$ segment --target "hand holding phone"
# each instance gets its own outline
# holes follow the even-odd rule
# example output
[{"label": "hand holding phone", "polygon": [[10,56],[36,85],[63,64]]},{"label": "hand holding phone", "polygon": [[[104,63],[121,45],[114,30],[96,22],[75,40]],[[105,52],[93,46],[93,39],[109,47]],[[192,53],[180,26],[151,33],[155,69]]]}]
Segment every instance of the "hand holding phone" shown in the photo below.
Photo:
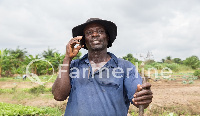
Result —
[{"label": "hand holding phone", "polygon": [[[71,59],[73,59],[78,53],[81,48],[85,46],[83,45],[81,45],[81,41],[83,36],[79,36],[72,38],[68,43],[66,47],[66,56],[64,57],[67,57]],[[75,46],[78,44],[78,45],[76,48]]]}]

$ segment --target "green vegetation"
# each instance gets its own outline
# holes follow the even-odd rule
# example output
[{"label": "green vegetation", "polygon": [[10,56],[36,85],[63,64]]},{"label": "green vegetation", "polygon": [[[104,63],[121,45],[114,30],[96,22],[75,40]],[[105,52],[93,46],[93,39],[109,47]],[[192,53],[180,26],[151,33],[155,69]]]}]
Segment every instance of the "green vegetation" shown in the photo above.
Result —
[{"label": "green vegetation", "polygon": [[[30,82],[32,81],[27,78],[26,80],[21,79],[23,78],[21,77],[3,77],[5,78],[0,78],[0,81],[14,82]],[[54,82],[57,77],[56,73],[55,75],[44,75],[38,76],[41,81],[44,82]]]},{"label": "green vegetation", "polygon": [[50,88],[45,88],[45,86],[41,85],[37,86],[39,87],[34,87],[28,90],[28,92],[35,95],[44,94],[44,92],[51,92],[53,90]]},{"label": "green vegetation", "polygon": [[45,107],[41,107],[41,108],[29,106],[25,106],[18,104],[19,105],[15,104],[11,104],[5,103],[0,102],[0,115],[10,116],[27,115],[31,115],[29,116],[38,115],[54,116],[59,116],[63,114],[58,108]]},{"label": "green vegetation", "polygon": [[[26,73],[26,66],[33,61],[36,61],[31,64],[30,64],[29,71],[31,73],[37,74],[38,76],[43,75],[49,75],[56,74],[58,71],[59,64],[62,64],[65,54],[60,54],[57,50],[48,48],[49,49],[45,50],[40,54],[34,56],[28,53],[25,48],[21,50],[18,46],[15,50],[11,49],[8,49],[0,50],[0,79],[2,75],[2,77],[6,77],[15,76],[15,78],[17,74],[21,76]],[[190,71],[196,69],[200,67],[200,62],[198,57],[197,56],[193,56],[189,57],[184,60],[179,59],[181,58],[174,58],[173,60],[171,56],[168,56],[164,59],[162,59],[162,62],[157,62],[152,59],[148,58],[144,59],[144,66],[145,70],[146,70],[153,67],[159,70],[161,70],[166,67],[170,68],[171,70],[175,72],[184,71]],[[141,65],[142,61],[138,60],[139,59],[132,57],[134,56],[130,53],[125,56],[122,58],[129,61],[134,64],[138,61],[139,69],[141,69]],[[80,51],[74,59],[78,59],[81,57],[81,53]],[[50,64],[47,62],[38,59],[45,59],[45,60],[50,62]],[[151,55],[147,53],[147,57]],[[34,60],[39,60],[37,61]]]},{"label": "green vegetation", "polygon": [[199,68],[200,64],[199,58],[196,56],[192,56],[188,58],[185,58],[187,59],[183,61],[184,64],[193,68],[194,69],[195,69]]},{"label": "green vegetation", "polygon": [[17,86],[14,87],[9,89],[0,89],[0,94],[6,93],[10,93],[11,94],[17,92],[27,92],[31,94],[38,95],[39,94],[43,94],[47,92],[51,92],[52,90],[52,88],[46,88],[45,86],[41,85],[38,86],[30,88],[17,88]]},{"label": "green vegetation", "polygon": [[[50,75],[54,73],[56,74],[58,71],[58,67],[60,63],[61,65],[66,54],[57,53],[59,52],[54,49],[52,49],[48,48],[47,50],[40,54],[34,56],[30,54],[25,50],[27,49],[20,49],[18,46],[15,50],[12,49],[8,49],[0,50],[0,78],[2,77],[6,77],[15,76],[16,74],[20,74],[21,76],[26,73],[26,68],[28,64],[34,61],[32,64],[30,64],[29,71],[31,73],[33,73],[39,75]],[[81,52],[79,52],[75,58],[72,60],[76,59],[79,59],[81,55]],[[45,59],[47,62],[38,59]],[[35,61],[37,60],[39,61]],[[54,72],[53,70],[54,68]]]},{"label": "green vegetation", "polygon": [[[53,66],[53,67],[48,63],[44,61],[36,61],[30,65],[29,72],[37,74],[39,79],[43,82],[54,82],[57,77],[58,69],[59,64],[62,64],[65,54],[60,54],[54,49],[49,48],[45,51],[40,54],[34,56],[27,53],[26,49],[21,49],[18,47],[14,50],[10,49],[0,50],[0,81],[14,82],[12,83],[16,85],[12,88],[0,89],[0,94],[2,98],[7,97],[11,100],[17,101],[21,103],[25,100],[31,100],[39,98],[44,99],[53,99],[53,96],[51,92],[51,88],[46,88],[45,85],[40,85],[35,87],[29,88],[17,88],[17,82],[32,82],[28,78],[25,80],[22,79],[22,75],[26,73],[26,67],[31,61],[40,59],[42,58],[50,62]],[[165,81],[175,81],[177,78],[182,77],[182,84],[194,84],[196,79],[200,78],[200,70],[198,70],[200,67],[200,62],[198,56],[192,56],[183,60],[179,58],[174,58],[174,59],[170,56],[168,56],[164,59],[162,59],[162,62],[157,62],[152,59],[147,59],[143,61],[145,65],[141,66],[142,62],[136,58],[134,58],[132,54],[128,54],[122,58],[127,60],[134,64],[138,63],[139,68],[140,70],[143,66],[146,71],[149,68],[156,68],[158,71],[158,78],[155,79],[160,81],[161,77],[161,70],[166,67],[170,68],[173,72],[172,74],[173,78],[166,78]],[[0,103],[0,115],[59,115],[63,115],[63,108],[55,108],[45,107],[41,108],[29,106],[17,105],[4,103]],[[178,115],[186,114],[188,113],[181,110],[176,110],[168,108],[164,109],[155,108],[150,110],[145,110],[145,113],[153,112],[154,114],[167,115],[165,116],[171,115],[175,116]],[[81,56],[80,51],[77,56],[73,59],[79,59]],[[138,115],[137,111],[133,111],[129,114]],[[150,75],[155,77],[155,74]],[[54,67],[54,72],[52,71]],[[53,72],[55,74],[52,76]],[[67,105],[65,103],[64,107]]]},{"label": "green vegetation", "polygon": [[134,64],[137,62],[139,62],[139,60],[133,57],[133,55],[129,53],[128,55],[127,53],[127,55],[123,57],[123,59],[129,61]]},{"label": "green vegetation", "polygon": [[[174,58],[173,60],[171,56],[167,56],[166,59],[162,59],[162,62],[157,62],[152,59],[148,58],[149,55],[147,55],[147,59],[144,60],[144,65],[145,63],[144,67],[146,71],[147,70],[151,68],[156,68],[157,70],[161,70],[166,67],[170,68],[172,71],[176,72],[189,71],[193,71],[195,69],[200,68],[200,61],[198,57],[197,56],[193,56],[189,57],[182,61],[180,58]],[[140,66],[142,61],[137,60],[139,59],[134,58],[132,54],[128,53],[130,54],[128,54],[122,58],[125,60],[127,60],[134,64],[137,62],[138,62],[139,66],[140,69],[142,67]]]},{"label": "green vegetation", "polygon": [[200,77],[200,70],[195,70],[195,73],[194,71],[193,75],[198,77],[199,79]]},{"label": "green vegetation", "polygon": [[[2,89],[0,89],[0,94],[1,98],[5,98],[10,100],[8,101],[12,101],[15,103],[23,103],[21,104],[27,103],[24,101],[28,101],[30,100],[34,102],[34,100],[39,100],[37,99],[44,100],[53,99],[53,96],[51,92],[53,90],[50,88],[46,88],[45,86],[41,85],[30,88],[17,88],[18,85],[16,85],[12,88]],[[48,107],[39,107],[25,106],[18,104],[17,106],[16,104],[0,103],[0,116],[5,115],[5,116],[24,115],[33,116],[38,115],[55,116],[59,116],[63,114],[64,112],[64,108],[63,108],[58,105],[54,106],[54,108]],[[40,105],[44,106],[46,105],[42,104]],[[66,105],[67,104],[63,105],[66,106]]]}]

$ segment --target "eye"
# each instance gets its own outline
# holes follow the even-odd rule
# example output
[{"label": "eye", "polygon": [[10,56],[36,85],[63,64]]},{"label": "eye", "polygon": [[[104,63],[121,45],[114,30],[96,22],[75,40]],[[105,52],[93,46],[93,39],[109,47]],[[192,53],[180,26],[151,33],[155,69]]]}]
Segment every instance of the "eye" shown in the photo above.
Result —
[{"label": "eye", "polygon": [[98,31],[99,35],[100,34],[104,33],[104,30],[100,29]]},{"label": "eye", "polygon": [[92,35],[93,32],[91,31],[87,31],[86,34],[88,35]]}]

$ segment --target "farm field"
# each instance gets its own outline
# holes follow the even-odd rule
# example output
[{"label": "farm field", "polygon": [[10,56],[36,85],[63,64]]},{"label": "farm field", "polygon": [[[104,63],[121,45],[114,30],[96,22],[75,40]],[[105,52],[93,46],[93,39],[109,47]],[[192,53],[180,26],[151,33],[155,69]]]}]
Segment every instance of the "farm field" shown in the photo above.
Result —
[{"label": "farm field", "polygon": [[[14,78],[0,78],[0,115],[6,114],[11,115],[60,115],[64,114],[65,109],[67,102],[67,100],[61,102],[55,101],[51,92],[51,87],[56,76],[52,76],[54,77],[44,85],[46,86],[40,86],[37,84],[28,80],[28,79],[24,81],[19,78],[12,79]],[[194,77],[189,73],[186,74],[182,73],[174,73],[172,77],[167,79],[164,79],[160,77],[155,80],[150,80],[152,87],[153,94],[154,96],[153,101],[150,105],[145,111],[145,115],[150,116],[148,115],[157,116],[162,115],[166,116],[193,115],[198,116],[200,113],[200,80]],[[138,109],[131,105],[129,109],[129,116],[133,116],[137,115]]]}]

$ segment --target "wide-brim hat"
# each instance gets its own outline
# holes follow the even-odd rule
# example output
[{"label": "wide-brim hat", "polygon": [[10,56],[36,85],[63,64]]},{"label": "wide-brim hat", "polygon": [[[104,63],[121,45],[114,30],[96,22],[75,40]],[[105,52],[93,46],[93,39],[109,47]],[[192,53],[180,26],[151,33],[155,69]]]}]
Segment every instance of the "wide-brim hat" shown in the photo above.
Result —
[{"label": "wide-brim hat", "polygon": [[[72,31],[72,36],[74,37],[79,36],[83,36],[84,34],[84,32],[83,31],[88,24],[95,23],[102,25],[105,29],[109,37],[108,45],[107,48],[111,47],[112,45],[112,44],[116,38],[117,34],[117,26],[115,25],[116,24],[110,21],[104,20],[97,18],[91,18],[89,19],[84,23],[73,28]],[[83,44],[85,49],[87,49],[86,45],[84,44],[86,43]]]}]

